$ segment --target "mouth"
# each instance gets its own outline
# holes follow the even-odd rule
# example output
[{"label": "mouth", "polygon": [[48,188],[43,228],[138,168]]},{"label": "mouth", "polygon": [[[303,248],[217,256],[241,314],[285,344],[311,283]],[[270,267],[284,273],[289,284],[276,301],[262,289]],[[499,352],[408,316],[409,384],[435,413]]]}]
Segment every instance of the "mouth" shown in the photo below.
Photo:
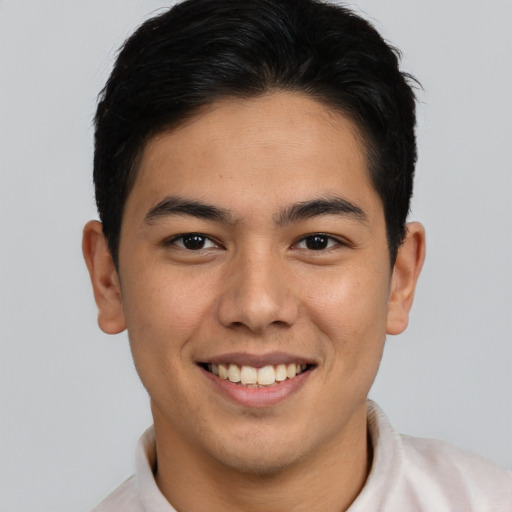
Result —
[{"label": "mouth", "polygon": [[314,365],[310,364],[293,363],[270,365],[266,365],[258,367],[247,365],[241,365],[234,363],[200,363],[200,366],[208,372],[222,379],[242,387],[251,388],[265,388],[277,386],[283,383],[294,379],[301,374],[311,370]]}]

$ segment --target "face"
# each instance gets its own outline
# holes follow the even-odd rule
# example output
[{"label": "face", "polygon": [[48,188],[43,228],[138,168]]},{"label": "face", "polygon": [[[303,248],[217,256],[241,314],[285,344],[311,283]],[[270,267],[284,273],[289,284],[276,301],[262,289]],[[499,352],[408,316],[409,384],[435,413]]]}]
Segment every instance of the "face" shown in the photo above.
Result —
[{"label": "face", "polygon": [[390,267],[382,202],[370,183],[364,148],[354,124],[346,117],[305,96],[291,93],[277,93],[253,99],[219,101],[170,133],[161,134],[150,141],[144,151],[137,180],[127,200],[122,224],[119,259],[120,309],[115,318],[119,330],[127,325],[136,368],[151,398],[156,429],[195,454],[241,471],[271,472],[331,451],[336,446],[349,446],[358,432],[365,436],[366,398],[379,366],[386,333],[397,331],[394,291],[399,288]]}]

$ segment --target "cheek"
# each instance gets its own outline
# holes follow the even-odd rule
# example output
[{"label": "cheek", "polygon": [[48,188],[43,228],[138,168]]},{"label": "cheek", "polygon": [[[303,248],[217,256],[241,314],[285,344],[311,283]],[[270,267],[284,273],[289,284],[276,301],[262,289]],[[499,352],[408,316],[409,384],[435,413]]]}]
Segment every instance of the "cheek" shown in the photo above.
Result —
[{"label": "cheek", "polygon": [[153,264],[152,269],[135,273],[123,283],[123,300],[132,355],[137,372],[143,384],[154,401],[159,404],[172,403],[176,406],[176,399],[183,405],[187,400],[187,395],[184,391],[193,389],[194,383],[189,380],[189,370],[194,364],[191,357],[192,340],[207,321],[209,300],[206,294],[198,294],[198,290],[204,289],[198,283],[176,273],[171,276],[167,268],[159,269]]},{"label": "cheek", "polygon": [[333,276],[325,282],[323,289],[319,288],[317,292],[311,294],[308,301],[310,305],[310,315],[315,323],[330,341],[330,347],[336,357],[335,362],[341,362],[345,367],[356,366],[372,357],[379,360],[386,332],[387,317],[388,277],[377,270],[372,272],[366,267],[364,271],[359,272],[355,270],[338,277]]},{"label": "cheek", "polygon": [[166,265],[159,268],[154,263],[150,269],[133,274],[123,284],[123,305],[126,317],[131,349],[135,365],[142,381],[149,391],[153,383],[163,379],[167,386],[172,386],[178,375],[191,364],[192,341],[197,335],[198,330],[203,329],[211,315],[211,300],[208,296],[206,287],[183,273],[177,272],[171,274]]},{"label": "cheek", "polygon": [[201,284],[200,279],[192,279],[184,272],[172,272],[164,264],[159,268],[153,264],[151,271],[143,271],[137,274],[137,277],[129,279],[123,289],[123,306],[126,314],[129,331],[133,333],[142,331],[147,334],[151,333],[156,334],[160,329],[164,329],[167,337],[180,337],[193,329],[197,324],[209,300],[205,286]]}]

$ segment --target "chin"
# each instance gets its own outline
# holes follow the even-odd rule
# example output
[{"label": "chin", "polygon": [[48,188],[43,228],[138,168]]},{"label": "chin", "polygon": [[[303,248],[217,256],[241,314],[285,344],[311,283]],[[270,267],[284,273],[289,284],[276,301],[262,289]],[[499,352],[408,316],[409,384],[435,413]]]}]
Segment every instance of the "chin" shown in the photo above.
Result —
[{"label": "chin", "polygon": [[214,458],[222,465],[234,471],[246,474],[251,474],[262,477],[275,475],[294,466],[306,457],[307,448],[304,444],[304,440],[308,436],[301,436],[302,439],[296,439],[293,435],[281,433],[281,435],[272,432],[267,429],[258,429],[254,431],[242,434],[234,435],[218,444]]},{"label": "chin", "polygon": [[298,461],[294,454],[287,453],[282,450],[277,451],[270,448],[260,447],[256,450],[248,452],[247,450],[234,452],[229,450],[219,455],[217,461],[234,472],[262,477],[271,477],[291,468]]}]

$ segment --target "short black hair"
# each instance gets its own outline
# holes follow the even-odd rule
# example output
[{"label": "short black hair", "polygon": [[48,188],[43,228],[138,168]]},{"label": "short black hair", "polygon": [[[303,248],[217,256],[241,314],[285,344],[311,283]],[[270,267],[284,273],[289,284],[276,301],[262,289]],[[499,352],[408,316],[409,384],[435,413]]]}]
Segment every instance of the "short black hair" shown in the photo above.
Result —
[{"label": "short black hair", "polygon": [[146,144],[151,137],[176,125],[197,112],[199,108],[225,97],[253,97],[277,90],[301,92],[350,117],[358,127],[364,140],[371,181],[383,204],[391,263],[395,261],[398,248],[404,240],[416,160],[414,79],[399,69],[399,51],[386,43],[370,23],[345,7],[316,0],[186,0],[141,25],[122,47],[110,77],[100,95],[95,121],[94,181],[98,211],[114,262],[118,264],[119,241],[124,205],[136,179],[139,160]]}]

